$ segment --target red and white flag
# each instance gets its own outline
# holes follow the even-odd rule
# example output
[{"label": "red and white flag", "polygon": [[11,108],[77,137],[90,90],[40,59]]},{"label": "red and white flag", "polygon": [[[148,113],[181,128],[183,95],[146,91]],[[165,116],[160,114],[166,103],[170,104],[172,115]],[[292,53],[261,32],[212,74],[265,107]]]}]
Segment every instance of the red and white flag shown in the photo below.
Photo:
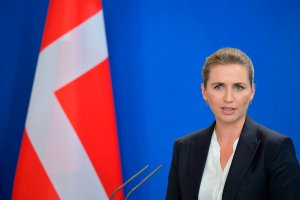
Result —
[{"label": "red and white flag", "polygon": [[[50,0],[47,17],[30,102],[17,168],[13,189],[12,199],[32,200],[39,199],[90,199],[105,200],[112,194],[113,190],[122,184],[120,159],[119,152],[110,73],[102,7],[100,0]],[[123,191],[114,199],[123,199]]]}]

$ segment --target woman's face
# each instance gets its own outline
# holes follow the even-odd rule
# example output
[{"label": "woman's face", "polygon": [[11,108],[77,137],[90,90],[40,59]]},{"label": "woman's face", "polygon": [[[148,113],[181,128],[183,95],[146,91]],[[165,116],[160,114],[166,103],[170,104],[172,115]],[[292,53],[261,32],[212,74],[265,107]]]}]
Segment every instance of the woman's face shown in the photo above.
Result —
[{"label": "woman's face", "polygon": [[252,101],[255,91],[254,85],[251,86],[248,76],[248,72],[246,67],[236,64],[230,64],[226,65],[217,65],[212,67],[210,71],[209,76],[206,89],[203,84],[201,86],[203,98],[207,101],[210,107],[216,118],[216,123],[221,123],[230,124],[240,122],[245,119],[247,109],[250,102]]}]

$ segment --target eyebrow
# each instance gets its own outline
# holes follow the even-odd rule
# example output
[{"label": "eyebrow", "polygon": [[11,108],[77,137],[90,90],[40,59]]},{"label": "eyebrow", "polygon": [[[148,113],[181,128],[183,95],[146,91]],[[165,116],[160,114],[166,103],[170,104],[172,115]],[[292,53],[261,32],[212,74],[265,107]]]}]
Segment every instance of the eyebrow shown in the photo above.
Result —
[{"label": "eyebrow", "polygon": [[[215,83],[211,83],[211,85],[223,85],[226,83],[222,82],[213,82]],[[233,85],[247,85],[247,83],[243,82],[236,82],[238,83],[233,83]]]},{"label": "eyebrow", "polygon": [[238,82],[233,84],[237,85],[247,85],[247,83],[241,82]]},{"label": "eyebrow", "polygon": [[215,83],[211,83],[211,85],[215,85],[224,84],[223,82],[213,82]]}]

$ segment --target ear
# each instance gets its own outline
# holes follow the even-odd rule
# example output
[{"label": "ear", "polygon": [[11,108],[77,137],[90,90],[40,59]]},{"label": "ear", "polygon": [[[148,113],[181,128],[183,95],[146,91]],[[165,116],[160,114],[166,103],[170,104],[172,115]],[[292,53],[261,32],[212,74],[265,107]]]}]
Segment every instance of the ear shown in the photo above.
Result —
[{"label": "ear", "polygon": [[252,90],[251,101],[253,100],[255,94],[256,88],[255,84],[253,82],[251,89]]},{"label": "ear", "polygon": [[204,83],[202,83],[201,86],[202,95],[204,100],[207,101],[207,98],[206,89],[204,85]]}]

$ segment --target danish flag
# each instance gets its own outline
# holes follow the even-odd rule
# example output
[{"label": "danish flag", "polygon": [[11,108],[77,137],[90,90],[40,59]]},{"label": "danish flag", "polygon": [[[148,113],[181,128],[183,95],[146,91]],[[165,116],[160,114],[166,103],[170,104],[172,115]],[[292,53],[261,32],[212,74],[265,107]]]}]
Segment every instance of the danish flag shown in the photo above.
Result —
[{"label": "danish flag", "polygon": [[[90,199],[105,200],[110,196],[115,188],[122,184],[121,168],[111,82],[103,14],[101,0],[50,0],[34,81],[24,132],[13,188],[12,199],[32,200],[39,199]],[[122,191],[115,199],[124,199]]]}]

